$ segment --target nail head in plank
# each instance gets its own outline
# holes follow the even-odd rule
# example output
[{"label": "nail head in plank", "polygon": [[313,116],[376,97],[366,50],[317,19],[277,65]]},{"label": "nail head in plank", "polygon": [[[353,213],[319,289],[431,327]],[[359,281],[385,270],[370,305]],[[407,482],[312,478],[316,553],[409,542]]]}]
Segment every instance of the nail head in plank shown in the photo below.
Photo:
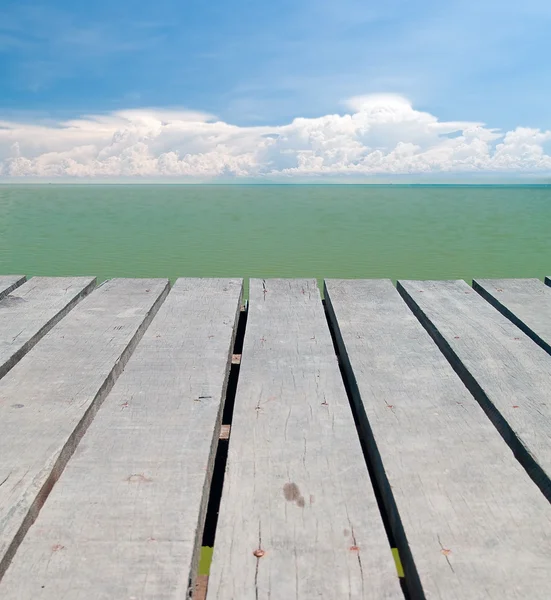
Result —
[{"label": "nail head in plank", "polygon": [[0,276],[0,300],[26,281],[26,277],[19,275],[12,276]]},{"label": "nail head in plank", "polygon": [[4,376],[31,348],[87,294],[95,287],[95,277],[49,278],[43,277],[34,277],[0,300],[0,377]]},{"label": "nail head in plank", "polygon": [[503,314],[551,355],[551,288],[545,285],[538,279],[481,279],[473,281],[473,288]]},{"label": "nail head in plank", "polygon": [[400,552],[408,586],[415,585],[411,597],[451,599],[488,597],[495,598],[546,598],[548,594],[546,562],[551,550],[551,507],[512,455],[499,434],[390,282],[385,280],[328,280],[326,284],[325,298],[345,368],[352,382],[354,400],[358,407],[363,431],[376,465],[376,473]]},{"label": "nail head in plank", "polygon": [[546,496],[551,500],[551,447],[549,440],[551,433],[551,407],[547,396],[551,383],[551,357],[518,330],[517,326],[495,309],[463,281],[454,281],[402,281],[398,284],[402,294],[420,320],[424,323],[471,391],[477,398],[504,438]]},{"label": "nail head in plank", "polygon": [[[0,488],[0,578],[16,550],[96,412],[118,376],[168,291],[168,280],[144,280],[118,279],[106,282],[81,302],[20,361],[0,382],[0,481],[6,481]],[[0,590],[0,597],[6,597]]]},{"label": "nail head in plank", "polygon": [[[2,600],[39,597],[45,600],[67,597],[89,597],[91,589],[96,598],[135,598],[156,600],[187,597],[188,585],[194,586],[211,478],[217,447],[231,352],[236,331],[242,287],[242,280],[178,279],[83,439],[82,443],[56,484],[35,524],[19,549],[0,586]],[[53,556],[51,548],[60,546],[64,549]]]},{"label": "nail head in plank", "polygon": [[232,431],[207,596],[208,600],[286,598],[345,600],[403,598],[392,555],[367,470],[315,280],[251,280],[247,328],[232,423]]}]

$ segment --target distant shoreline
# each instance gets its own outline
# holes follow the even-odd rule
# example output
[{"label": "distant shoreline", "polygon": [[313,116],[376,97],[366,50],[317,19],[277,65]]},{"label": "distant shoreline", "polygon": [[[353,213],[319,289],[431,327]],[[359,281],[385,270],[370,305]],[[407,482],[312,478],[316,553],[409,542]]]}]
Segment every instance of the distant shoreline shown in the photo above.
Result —
[{"label": "distant shoreline", "polygon": [[276,183],[268,182],[259,183],[249,182],[202,182],[198,183],[159,181],[94,181],[90,180],[82,181],[61,181],[57,182],[41,181],[0,181],[0,187],[31,186],[41,187],[48,186],[141,186],[203,187],[325,187],[329,186],[338,187],[382,187],[386,188],[393,187],[454,187],[477,188],[484,187],[491,188],[500,187],[547,188],[551,187],[551,182],[536,183],[514,182],[485,183],[481,182],[458,183],[452,182],[430,182],[414,183],[409,182],[391,183],[370,183],[319,182]]}]

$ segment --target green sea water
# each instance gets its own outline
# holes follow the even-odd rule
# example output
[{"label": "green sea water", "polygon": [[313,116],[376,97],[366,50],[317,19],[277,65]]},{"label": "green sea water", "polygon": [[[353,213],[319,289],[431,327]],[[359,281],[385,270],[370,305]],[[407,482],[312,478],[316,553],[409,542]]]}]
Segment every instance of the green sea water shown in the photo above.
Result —
[{"label": "green sea water", "polygon": [[551,186],[489,186],[253,185],[110,185],[0,185],[0,273],[36,275],[96,275],[99,280],[117,276],[132,277],[279,277],[429,279],[489,277],[539,277],[551,274]]}]

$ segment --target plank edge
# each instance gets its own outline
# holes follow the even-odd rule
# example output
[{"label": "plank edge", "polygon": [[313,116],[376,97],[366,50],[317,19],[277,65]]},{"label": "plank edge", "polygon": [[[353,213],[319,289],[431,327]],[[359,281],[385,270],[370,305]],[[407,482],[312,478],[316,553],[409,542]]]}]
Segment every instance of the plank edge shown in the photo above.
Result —
[{"label": "plank edge", "polygon": [[18,278],[12,285],[7,288],[3,290],[0,290],[0,300],[7,296],[8,295],[17,288],[27,281],[27,280],[26,276],[22,275],[24,276],[15,275],[14,277]]},{"label": "plank edge", "polygon": [[235,313],[231,336],[227,354],[223,385],[221,391],[218,413],[214,425],[200,505],[199,515],[195,532],[195,536],[188,580],[188,595],[192,595],[198,582],[204,584],[204,593],[206,598],[208,579],[202,580],[199,574],[199,567],[202,542],[210,500],[216,459],[222,438],[222,423],[227,396],[228,387],[232,365],[232,361],[240,320],[244,314],[242,310],[244,290],[244,279],[238,279],[240,286],[238,300],[235,306]]},{"label": "plank edge", "polygon": [[[404,573],[405,584],[412,597],[419,598],[425,597],[420,578],[414,561],[391,487],[385,470],[383,461],[380,453],[366,413],[357,382],[340,328],[332,301],[329,286],[331,280],[324,280],[323,289],[327,314],[329,325],[333,333],[344,382],[348,390],[357,420],[358,429],[361,444],[364,451],[369,472],[372,483],[377,482],[381,495],[377,500],[382,502],[388,518],[390,530],[393,535]],[[383,511],[379,508],[382,516]]]},{"label": "plank edge", "polygon": [[428,333],[465,386],[479,404],[511,450],[516,458],[542,492],[551,503],[551,481],[541,466],[539,465],[505,418],[491,400],[485,391],[451,347],[447,341],[413,297],[406,289],[403,284],[412,283],[400,279],[397,283],[397,289],[411,311]]},{"label": "plank edge", "polygon": [[58,480],[105,399],[109,394],[148,327],[169,293],[170,283],[167,279],[165,285],[144,316],[131,339],[123,350],[84,413],[63,445],[50,471],[36,495],[13,538],[0,558],[0,583],[3,578],[25,536],[38,517],[41,510],[55,484]]},{"label": "plank edge", "polygon": [[492,306],[499,311],[502,315],[508,319],[539,346],[549,354],[551,355],[551,344],[542,338],[531,328],[502,303],[497,298],[475,279],[473,279],[473,289]]},{"label": "plank edge", "polygon": [[0,364],[0,379],[6,375],[50,330],[57,324],[83,299],[94,290],[97,282],[97,278],[92,278],[69,302],[48,321],[24,344],[2,364]]}]

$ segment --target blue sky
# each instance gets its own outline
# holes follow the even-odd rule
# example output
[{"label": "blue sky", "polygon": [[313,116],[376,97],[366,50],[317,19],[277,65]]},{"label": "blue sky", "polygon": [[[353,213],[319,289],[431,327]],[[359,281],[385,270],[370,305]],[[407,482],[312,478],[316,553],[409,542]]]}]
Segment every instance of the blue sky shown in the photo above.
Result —
[{"label": "blue sky", "polygon": [[506,132],[519,127],[551,130],[551,3],[540,0],[511,1],[481,0],[414,1],[390,0],[380,3],[357,0],[276,0],[272,2],[204,0],[138,2],[97,0],[90,3],[51,0],[47,3],[3,1],[0,11],[0,120],[12,122],[53,121],[145,107],[178,107],[210,114],[227,123],[242,126],[284,126],[297,117],[315,117],[346,112],[346,101],[352,97],[373,94],[396,94],[408,99],[417,110],[436,115],[439,120],[483,123]]}]

